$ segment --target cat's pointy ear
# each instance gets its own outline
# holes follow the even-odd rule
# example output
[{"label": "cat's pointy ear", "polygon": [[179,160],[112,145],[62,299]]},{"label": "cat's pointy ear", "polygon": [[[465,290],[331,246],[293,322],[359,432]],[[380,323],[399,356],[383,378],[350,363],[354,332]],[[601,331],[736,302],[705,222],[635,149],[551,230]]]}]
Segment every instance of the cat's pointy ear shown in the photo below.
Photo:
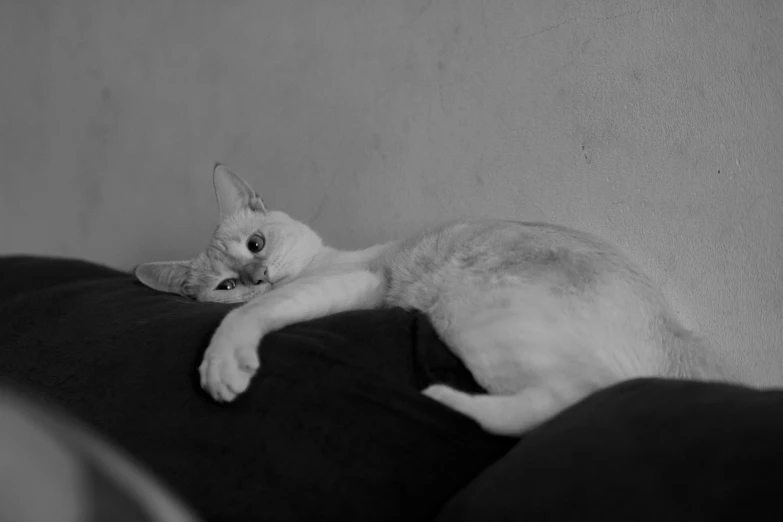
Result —
[{"label": "cat's pointy ear", "polygon": [[141,264],[135,267],[134,274],[140,282],[153,289],[162,292],[184,295],[183,290],[186,281],[190,270],[190,261],[174,261],[172,262],[152,262]]},{"label": "cat's pointy ear", "polygon": [[261,199],[249,184],[224,165],[216,162],[213,172],[213,180],[221,218],[224,218],[235,213],[241,209],[246,208],[259,212],[266,212],[266,209]]}]

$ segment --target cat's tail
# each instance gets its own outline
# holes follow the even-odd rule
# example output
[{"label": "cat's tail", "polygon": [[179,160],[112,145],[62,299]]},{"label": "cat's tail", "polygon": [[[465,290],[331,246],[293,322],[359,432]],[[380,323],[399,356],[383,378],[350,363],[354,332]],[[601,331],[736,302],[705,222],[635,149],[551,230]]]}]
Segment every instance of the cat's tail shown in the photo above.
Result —
[{"label": "cat's tail", "polygon": [[577,401],[579,397],[572,394],[565,395],[544,387],[530,386],[513,395],[468,394],[446,385],[437,384],[427,387],[422,393],[446,406],[463,414],[474,420],[487,432],[503,436],[520,436],[551,418]]},{"label": "cat's tail", "polygon": [[667,317],[664,322],[666,331],[664,341],[669,362],[669,366],[664,376],[666,377],[710,381],[732,382],[738,383],[742,380],[732,371],[722,355],[707,341],[683,326],[675,318]]}]

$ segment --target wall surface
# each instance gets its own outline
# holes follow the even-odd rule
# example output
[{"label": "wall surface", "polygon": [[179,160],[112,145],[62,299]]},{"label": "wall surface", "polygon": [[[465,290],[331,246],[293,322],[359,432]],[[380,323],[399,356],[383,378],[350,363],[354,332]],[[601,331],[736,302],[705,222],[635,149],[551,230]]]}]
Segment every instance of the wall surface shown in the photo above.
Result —
[{"label": "wall surface", "polygon": [[776,0],[183,0],[129,2],[122,0],[0,1],[0,240],[0,253],[25,252],[77,256],[127,269],[140,261],[182,258],[196,253],[206,242],[217,219],[210,167],[220,159],[252,182],[268,204],[312,223],[334,246],[354,247],[408,233],[424,225],[461,215],[486,215],[555,222],[592,231],[620,245],[654,277],[688,325],[714,340],[746,378],[760,384],[783,384],[783,4]]}]

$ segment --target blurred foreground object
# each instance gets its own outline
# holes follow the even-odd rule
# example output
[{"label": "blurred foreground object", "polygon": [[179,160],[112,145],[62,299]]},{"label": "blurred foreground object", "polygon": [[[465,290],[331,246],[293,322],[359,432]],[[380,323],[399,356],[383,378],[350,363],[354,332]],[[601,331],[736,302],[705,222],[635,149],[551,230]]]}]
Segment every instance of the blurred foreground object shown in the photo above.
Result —
[{"label": "blurred foreground object", "polygon": [[119,451],[62,414],[32,401],[5,387],[0,387],[0,522],[194,522],[198,519],[157,482]]}]

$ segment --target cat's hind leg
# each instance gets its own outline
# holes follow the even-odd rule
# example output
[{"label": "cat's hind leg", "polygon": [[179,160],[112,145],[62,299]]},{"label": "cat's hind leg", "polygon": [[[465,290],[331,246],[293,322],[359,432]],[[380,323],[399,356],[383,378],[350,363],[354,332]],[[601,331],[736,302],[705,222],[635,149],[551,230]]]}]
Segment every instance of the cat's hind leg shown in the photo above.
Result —
[{"label": "cat's hind leg", "polygon": [[474,420],[486,431],[495,435],[510,436],[520,436],[557,414],[574,402],[552,390],[539,386],[530,386],[513,395],[469,394],[446,385],[434,384],[423,390],[423,394],[450,408],[459,412]]},{"label": "cat's hind leg", "polygon": [[451,291],[431,309],[429,316],[437,332],[454,354],[458,356],[487,394],[472,395],[443,385],[435,384],[424,391],[425,395],[475,420],[488,432],[503,435],[520,435],[558,413],[596,389],[618,380],[615,371],[603,364],[600,347],[609,342],[600,323],[592,314],[589,307],[565,299],[538,284],[504,288],[482,289],[467,285]]}]

